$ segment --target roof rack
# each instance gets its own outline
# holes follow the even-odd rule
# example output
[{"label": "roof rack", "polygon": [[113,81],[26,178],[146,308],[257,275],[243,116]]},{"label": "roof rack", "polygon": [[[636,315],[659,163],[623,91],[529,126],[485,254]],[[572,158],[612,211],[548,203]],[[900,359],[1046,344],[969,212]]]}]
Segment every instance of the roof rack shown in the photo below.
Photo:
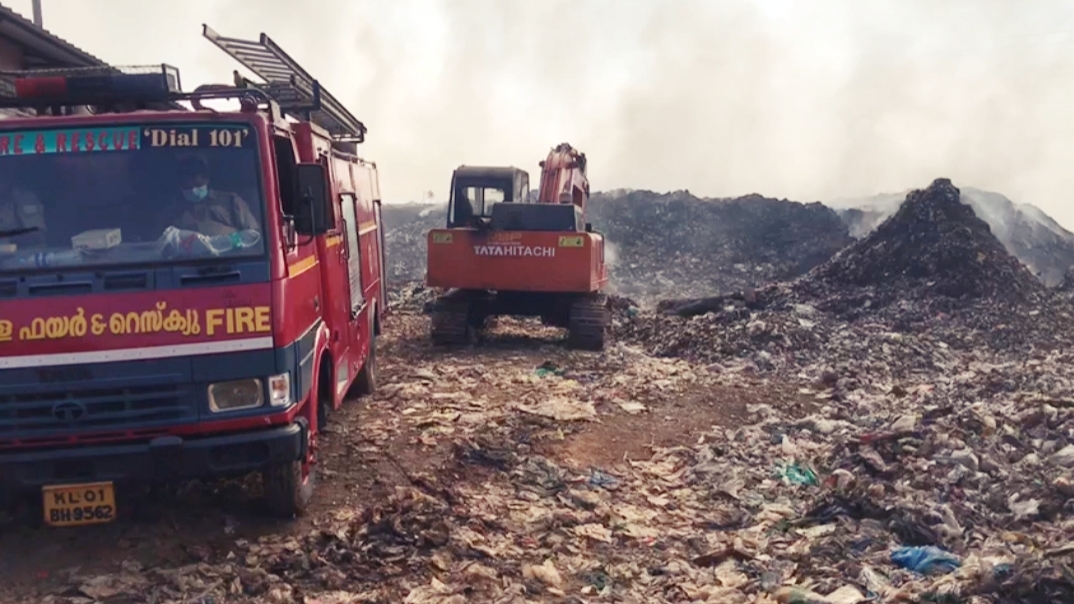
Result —
[{"label": "roof rack", "polygon": [[368,128],[351,114],[338,100],[320,86],[316,80],[263,32],[257,42],[222,36],[203,23],[203,35],[218,47],[263,80],[265,83],[249,83],[275,101],[283,112],[300,115],[328,131],[338,142],[362,143]]}]

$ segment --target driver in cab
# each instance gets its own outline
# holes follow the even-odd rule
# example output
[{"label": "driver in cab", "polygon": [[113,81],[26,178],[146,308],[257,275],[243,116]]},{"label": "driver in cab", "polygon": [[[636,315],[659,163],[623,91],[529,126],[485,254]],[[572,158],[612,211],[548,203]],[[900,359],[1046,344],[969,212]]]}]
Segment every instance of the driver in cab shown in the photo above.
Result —
[{"label": "driver in cab", "polygon": [[14,184],[0,181],[0,244],[14,244],[20,249],[32,249],[45,247],[44,231],[46,229],[43,206],[34,192]]},{"label": "driver in cab", "polygon": [[178,173],[181,199],[172,200],[161,229],[171,226],[186,230],[194,231],[210,237],[231,234],[237,231],[251,230],[260,232],[260,227],[256,218],[245,201],[235,193],[218,190],[210,186],[210,177],[208,167],[204,160],[195,155],[181,159],[178,165]]}]

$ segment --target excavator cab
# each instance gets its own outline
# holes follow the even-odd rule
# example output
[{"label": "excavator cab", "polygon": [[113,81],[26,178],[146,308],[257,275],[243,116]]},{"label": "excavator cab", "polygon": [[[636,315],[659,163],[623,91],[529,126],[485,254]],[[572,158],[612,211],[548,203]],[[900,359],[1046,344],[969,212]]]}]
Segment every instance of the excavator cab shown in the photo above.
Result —
[{"label": "excavator cab", "polygon": [[502,203],[529,203],[529,177],[526,171],[513,167],[483,167],[461,166],[453,174],[452,178],[447,221],[447,228],[489,228],[492,224],[493,208]]}]

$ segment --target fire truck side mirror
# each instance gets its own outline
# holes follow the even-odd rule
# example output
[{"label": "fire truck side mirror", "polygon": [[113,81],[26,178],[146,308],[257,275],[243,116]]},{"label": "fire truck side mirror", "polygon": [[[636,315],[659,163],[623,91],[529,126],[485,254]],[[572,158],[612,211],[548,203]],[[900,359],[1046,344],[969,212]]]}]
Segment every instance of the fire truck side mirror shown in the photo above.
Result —
[{"label": "fire truck side mirror", "polygon": [[331,212],[327,190],[327,178],[326,171],[323,165],[316,163],[303,163],[297,165],[296,179],[299,195],[296,206],[294,221],[296,233],[307,236],[316,236],[326,234],[330,228]]}]

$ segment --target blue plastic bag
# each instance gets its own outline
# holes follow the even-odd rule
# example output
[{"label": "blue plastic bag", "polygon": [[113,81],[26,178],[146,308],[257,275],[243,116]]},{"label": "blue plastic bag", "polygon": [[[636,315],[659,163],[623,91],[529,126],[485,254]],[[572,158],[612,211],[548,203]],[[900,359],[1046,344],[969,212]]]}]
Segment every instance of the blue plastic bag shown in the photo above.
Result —
[{"label": "blue plastic bag", "polygon": [[892,552],[891,557],[892,562],[902,567],[923,575],[946,573],[956,570],[961,564],[960,560],[952,554],[933,546],[918,546],[916,547],[901,547]]}]

